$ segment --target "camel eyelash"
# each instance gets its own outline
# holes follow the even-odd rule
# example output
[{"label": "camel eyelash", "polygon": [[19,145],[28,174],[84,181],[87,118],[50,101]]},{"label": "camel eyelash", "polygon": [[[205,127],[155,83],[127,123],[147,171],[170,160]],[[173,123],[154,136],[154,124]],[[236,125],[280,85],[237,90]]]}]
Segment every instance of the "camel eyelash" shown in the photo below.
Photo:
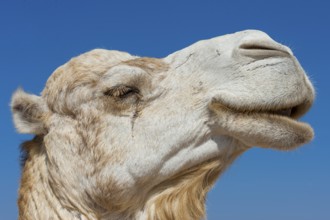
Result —
[{"label": "camel eyelash", "polygon": [[113,97],[118,98],[125,98],[127,97],[135,94],[139,94],[139,90],[136,87],[123,85],[119,85],[111,88],[104,92],[104,95]]}]

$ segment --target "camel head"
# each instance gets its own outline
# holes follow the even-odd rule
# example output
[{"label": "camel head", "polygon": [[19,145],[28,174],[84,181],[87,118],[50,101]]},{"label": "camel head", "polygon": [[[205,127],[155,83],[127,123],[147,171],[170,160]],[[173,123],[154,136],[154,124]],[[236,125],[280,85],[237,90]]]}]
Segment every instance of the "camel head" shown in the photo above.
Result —
[{"label": "camel head", "polygon": [[49,78],[41,96],[31,95],[19,89],[13,96],[11,105],[15,124],[19,132],[35,134],[36,138],[24,145],[28,155],[27,163],[37,156],[46,168],[46,177],[54,195],[67,210],[96,218],[127,219],[197,219],[203,216],[205,194],[222,171],[240,154],[253,146],[283,150],[289,150],[308,142],[313,138],[313,131],[310,126],[297,120],[311,107],[314,97],[313,86],[290,49],[276,42],[261,31],[248,30],[201,41],[161,59],[137,57],[124,52],[96,49],[74,58],[56,70]]}]

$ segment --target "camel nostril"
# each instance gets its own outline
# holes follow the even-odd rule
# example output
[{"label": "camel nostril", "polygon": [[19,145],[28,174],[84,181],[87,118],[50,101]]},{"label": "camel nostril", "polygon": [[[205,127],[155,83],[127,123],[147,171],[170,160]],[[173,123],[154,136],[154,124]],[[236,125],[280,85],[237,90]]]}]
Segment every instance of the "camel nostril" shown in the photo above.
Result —
[{"label": "camel nostril", "polygon": [[271,47],[267,45],[250,44],[249,44],[243,44],[239,46],[240,49],[249,50],[278,50],[273,47]]},{"label": "camel nostril", "polygon": [[243,55],[244,56],[250,57],[256,59],[263,59],[273,57],[286,57],[290,56],[291,53],[290,53],[289,49],[279,44],[275,44],[271,42],[246,42],[248,43],[243,43],[238,47],[239,53]]}]

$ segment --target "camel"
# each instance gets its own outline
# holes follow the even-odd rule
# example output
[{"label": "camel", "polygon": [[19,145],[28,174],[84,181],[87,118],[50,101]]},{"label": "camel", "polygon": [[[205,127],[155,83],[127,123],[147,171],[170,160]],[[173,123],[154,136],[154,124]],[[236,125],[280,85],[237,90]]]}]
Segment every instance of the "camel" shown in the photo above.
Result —
[{"label": "camel", "polygon": [[25,154],[18,202],[20,219],[25,220],[171,220],[196,220],[205,218],[205,200],[208,192],[218,178],[237,157],[252,147],[283,150],[292,150],[312,140],[313,130],[310,125],[297,120],[312,106],[315,91],[303,69],[289,48],[276,42],[263,31],[247,30],[198,42],[163,58],[138,57],[125,52],[96,49],[78,56],[56,69],[49,78],[40,96],[27,93],[19,88],[13,95],[11,105],[14,122],[18,132],[33,134],[33,139],[22,144]]}]

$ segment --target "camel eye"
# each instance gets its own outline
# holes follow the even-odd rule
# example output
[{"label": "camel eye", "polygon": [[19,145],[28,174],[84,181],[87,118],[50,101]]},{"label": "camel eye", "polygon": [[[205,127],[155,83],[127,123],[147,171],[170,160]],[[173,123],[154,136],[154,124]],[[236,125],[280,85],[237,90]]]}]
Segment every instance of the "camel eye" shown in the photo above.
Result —
[{"label": "camel eye", "polygon": [[136,87],[123,85],[117,85],[119,86],[115,86],[104,92],[104,95],[122,99],[126,98],[132,95],[139,94],[139,90]]}]

